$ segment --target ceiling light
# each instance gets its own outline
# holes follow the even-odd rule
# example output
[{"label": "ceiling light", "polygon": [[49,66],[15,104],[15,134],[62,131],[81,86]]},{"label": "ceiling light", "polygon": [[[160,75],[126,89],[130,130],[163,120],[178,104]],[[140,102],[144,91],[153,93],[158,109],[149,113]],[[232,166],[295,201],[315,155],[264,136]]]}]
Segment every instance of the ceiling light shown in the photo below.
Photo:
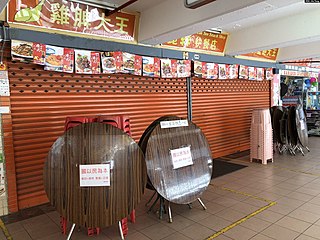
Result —
[{"label": "ceiling light", "polygon": [[184,0],[185,7],[193,9],[200,7],[207,4],[216,1],[214,0]]}]

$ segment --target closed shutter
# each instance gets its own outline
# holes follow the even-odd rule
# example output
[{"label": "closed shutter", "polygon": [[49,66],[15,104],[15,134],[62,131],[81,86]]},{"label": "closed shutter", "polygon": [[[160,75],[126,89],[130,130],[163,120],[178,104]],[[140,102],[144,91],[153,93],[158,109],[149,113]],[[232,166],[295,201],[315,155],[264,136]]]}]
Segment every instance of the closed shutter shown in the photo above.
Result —
[{"label": "closed shutter", "polygon": [[18,205],[19,209],[41,204],[47,201],[44,190],[42,177],[44,161],[51,146],[58,137],[63,134],[65,117],[70,116],[93,116],[101,114],[110,115],[127,114],[130,118],[131,129],[133,138],[136,142],[150,123],[159,117],[164,115],[173,114],[187,118],[187,102],[186,79],[167,79],[140,77],[128,75],[83,75],[44,71],[42,67],[37,65],[11,62],[9,66],[9,75],[11,91],[11,106],[14,154],[16,170],[17,190]]},{"label": "closed shutter", "polygon": [[229,80],[218,80],[192,79],[192,108],[193,122],[197,124],[202,130],[206,136],[210,145],[212,152],[214,158],[249,149],[250,147],[250,129],[252,109],[259,108],[268,108],[270,105],[270,81]]}]

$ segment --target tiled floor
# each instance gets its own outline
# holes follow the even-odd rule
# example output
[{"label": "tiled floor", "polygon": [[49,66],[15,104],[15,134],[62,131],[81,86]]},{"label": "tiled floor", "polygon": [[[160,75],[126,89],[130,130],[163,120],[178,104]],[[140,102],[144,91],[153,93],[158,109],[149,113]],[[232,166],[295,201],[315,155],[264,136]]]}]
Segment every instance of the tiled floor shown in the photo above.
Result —
[{"label": "tiled floor", "polygon": [[[152,191],[147,191],[141,203],[137,209],[137,222],[133,224],[129,223],[129,229],[128,240],[144,240],[153,239],[174,240],[205,239],[216,234],[214,239],[221,240],[233,239],[238,240],[269,240],[274,239],[285,240],[290,239],[305,240],[320,239],[320,148],[320,138],[312,137],[310,141],[311,152],[304,156],[300,154],[296,156],[284,155],[275,155],[274,162],[267,165],[262,165],[258,163],[248,163],[248,156],[239,155],[233,162],[244,164],[248,167],[214,179],[202,198],[207,207],[205,212],[199,203],[195,202],[192,209],[184,205],[173,205],[173,223],[168,223],[166,214],[162,220],[158,219],[156,213],[146,213],[148,209],[145,204],[151,195]],[[45,213],[35,217],[8,224],[6,226],[14,240],[27,240],[31,239],[48,240],[67,239],[60,233],[59,224],[59,214],[54,211],[44,211]],[[87,237],[84,229],[76,229],[71,239],[120,239],[117,226],[105,228],[99,236]],[[6,239],[2,234],[0,239]]]}]

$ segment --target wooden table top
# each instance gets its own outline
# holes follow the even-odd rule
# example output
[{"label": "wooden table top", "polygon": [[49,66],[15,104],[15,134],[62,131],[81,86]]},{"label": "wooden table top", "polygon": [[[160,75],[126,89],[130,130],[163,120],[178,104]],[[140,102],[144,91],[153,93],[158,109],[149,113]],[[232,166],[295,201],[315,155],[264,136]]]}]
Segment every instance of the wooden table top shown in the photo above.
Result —
[{"label": "wooden table top", "polygon": [[[193,202],[200,197],[210,183],[213,167],[210,147],[203,133],[195,124],[188,120],[188,126],[171,128],[161,128],[160,123],[154,122],[155,126],[149,135],[145,155],[148,176],[153,186],[159,194],[169,201],[179,204],[185,204]],[[193,164],[177,168],[174,169],[172,157],[175,150],[188,148],[189,146],[190,148]]]},{"label": "wooden table top", "polygon": [[[70,129],[62,136],[56,140],[48,154],[44,169],[44,179],[46,192],[51,203],[61,215],[71,222],[84,227],[105,227],[116,223],[123,218],[129,215],[139,202],[145,189],[146,181],[145,161],[142,152],[137,144],[125,133],[119,129],[107,124],[97,123],[86,123]],[[107,164],[108,162],[111,166],[110,177],[110,186],[88,187],[80,187],[80,173],[79,166],[91,164]]]}]

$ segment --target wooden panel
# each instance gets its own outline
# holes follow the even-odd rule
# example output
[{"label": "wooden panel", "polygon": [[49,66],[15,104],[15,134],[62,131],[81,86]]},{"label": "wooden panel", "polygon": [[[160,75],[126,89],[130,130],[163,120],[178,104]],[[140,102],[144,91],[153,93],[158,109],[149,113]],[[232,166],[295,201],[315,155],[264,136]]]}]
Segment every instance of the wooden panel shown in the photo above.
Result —
[{"label": "wooden panel", "polygon": [[[45,179],[45,188],[51,203],[60,214],[70,222],[80,226],[93,227],[106,227],[114,224],[130,214],[134,210],[141,199],[145,186],[147,177],[146,176],[144,156],[138,145],[127,134],[121,130],[108,124],[96,123],[85,123],[70,129],[62,136],[57,139],[50,150],[47,161],[45,163],[44,175]],[[80,174],[80,165],[97,165],[91,170],[97,173],[107,173],[107,168],[103,168],[101,164],[109,165],[110,169],[109,176],[110,186],[93,186],[80,187],[80,179],[92,176],[85,171],[81,170],[82,176]]]},{"label": "wooden panel", "polygon": [[[64,132],[64,121],[67,116],[119,115],[124,114],[130,117],[131,132],[134,140],[138,141],[143,132],[149,124],[162,115],[175,114],[187,118],[187,102],[186,79],[167,79],[140,77],[127,75],[83,75],[44,71],[42,66],[31,64],[11,62],[9,66],[9,74],[11,93],[11,103],[14,155],[16,169],[18,202],[20,209],[40,204],[47,201],[43,188],[43,182],[41,178],[43,170],[44,160],[52,144]],[[39,185],[33,184],[35,180]]]},{"label": "wooden panel", "polygon": [[208,139],[212,152],[214,158],[249,149],[250,145],[250,129],[252,108],[268,108],[270,104],[270,81],[227,80],[218,80],[192,79],[192,104],[193,122],[197,124],[202,130]]}]

